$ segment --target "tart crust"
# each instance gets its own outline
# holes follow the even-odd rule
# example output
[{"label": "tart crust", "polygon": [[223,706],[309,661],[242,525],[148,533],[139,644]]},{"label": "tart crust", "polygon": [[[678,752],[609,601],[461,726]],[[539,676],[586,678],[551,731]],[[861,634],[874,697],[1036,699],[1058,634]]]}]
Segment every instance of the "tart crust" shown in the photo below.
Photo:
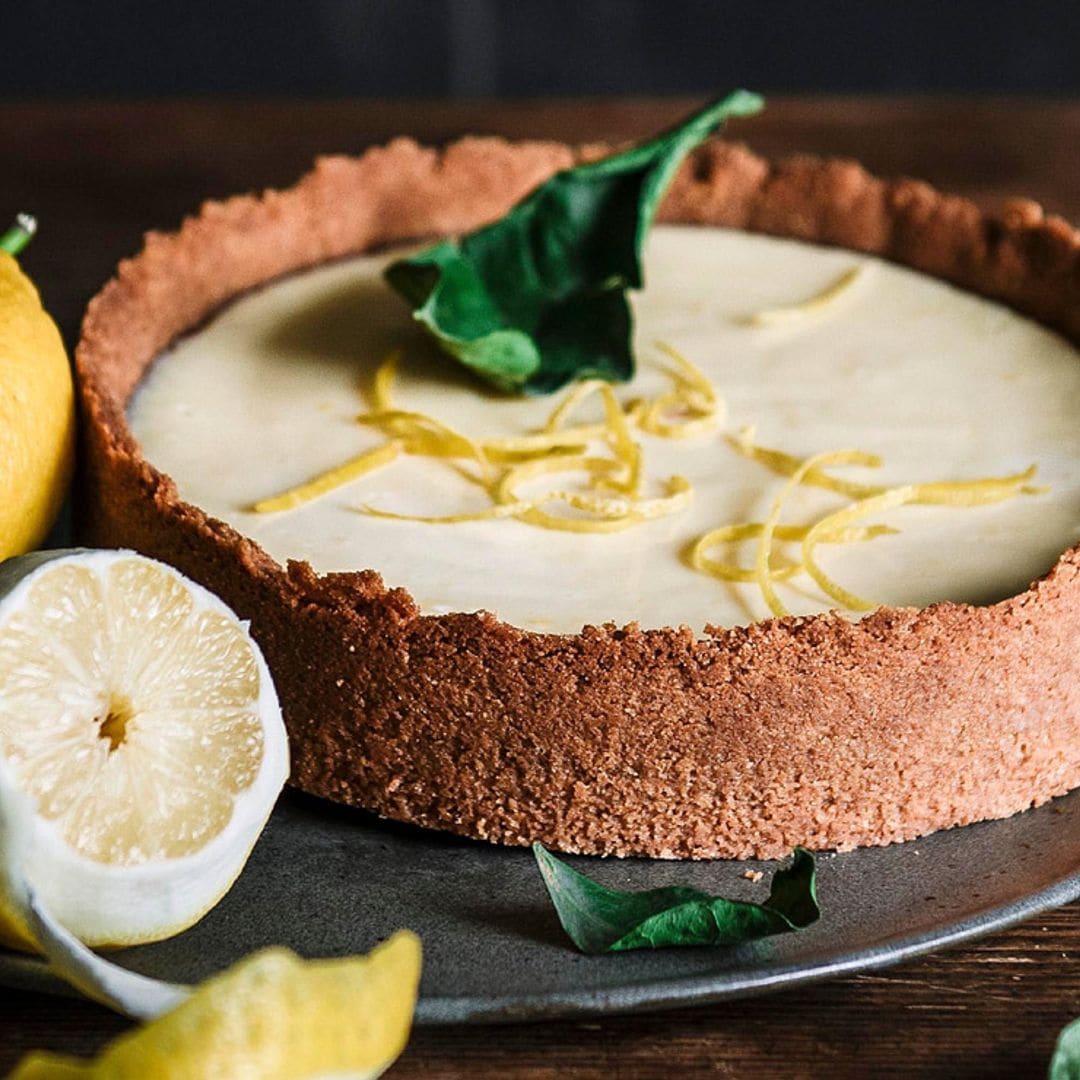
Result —
[{"label": "tart crust", "polygon": [[[495,218],[554,170],[607,150],[468,137],[438,152],[402,138],[357,158],[325,157],[294,188],[207,204],[175,234],[154,233],[89,305],[76,358],[83,424],[79,519],[82,538],[93,545],[130,547],[170,563],[215,592],[247,619],[273,671],[290,733],[294,786],[410,823],[511,845],[540,840],[562,851],[681,858],[782,856],[795,845],[840,849],[909,839],[945,827],[1013,814],[1080,785],[1080,546],[1066,551],[1049,573],[1023,593],[987,608],[946,602],[922,610],[881,608],[855,624],[835,614],[769,620],[741,628],[708,627],[702,639],[686,628],[589,627],[575,636],[520,631],[487,613],[423,616],[405,590],[387,588],[374,570],[318,576],[303,562],[281,566],[239,532],[179,499],[174,483],[145,460],[125,421],[125,405],[155,356],[228,299],[282,274],[405,240],[464,231]],[[840,246],[885,257],[1010,305],[1080,343],[1080,234],[1030,201],[1012,200],[996,217],[916,181],[881,182],[853,162],[797,158],[773,166],[740,146],[715,140],[695,153],[678,175],[661,209],[661,220],[727,226]]]}]

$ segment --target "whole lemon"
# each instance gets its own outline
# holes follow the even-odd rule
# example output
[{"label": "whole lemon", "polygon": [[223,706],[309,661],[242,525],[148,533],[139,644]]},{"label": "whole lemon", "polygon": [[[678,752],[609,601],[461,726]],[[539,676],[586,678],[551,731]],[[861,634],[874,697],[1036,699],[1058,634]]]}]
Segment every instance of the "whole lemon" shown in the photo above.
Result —
[{"label": "whole lemon", "polygon": [[56,518],[71,477],[74,455],[74,393],[68,360],[58,328],[43,308],[37,290],[9,253],[0,249],[0,560],[38,547]]}]

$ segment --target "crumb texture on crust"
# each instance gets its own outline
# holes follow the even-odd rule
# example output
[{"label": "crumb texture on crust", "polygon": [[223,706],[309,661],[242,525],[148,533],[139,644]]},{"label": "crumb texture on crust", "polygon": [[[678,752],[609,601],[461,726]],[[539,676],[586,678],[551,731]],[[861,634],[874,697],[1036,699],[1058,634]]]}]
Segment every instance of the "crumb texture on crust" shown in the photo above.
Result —
[{"label": "crumb texture on crust", "polygon": [[[1013,814],[1080,785],[1080,553],[1073,548],[1030,590],[990,608],[943,603],[923,610],[883,608],[855,624],[831,615],[765,621],[746,628],[713,628],[701,639],[684,629],[588,628],[580,635],[544,635],[518,630],[484,614],[423,617],[406,592],[388,589],[372,570],[318,577],[304,564],[279,565],[252,542],[178,498],[172,482],[145,461],[125,422],[125,405],[155,355],[231,297],[284,273],[410,239],[460,232],[492,220],[553,171],[603,150],[470,137],[438,152],[402,138],[357,158],[325,157],[294,188],[207,204],[175,234],[154,233],[90,304],[76,355],[84,446],[78,513],[83,540],[101,546],[127,546],[171,563],[221,596],[251,625],[275,676],[291,737],[295,786],[411,823],[513,845],[539,840],[562,851],[681,858],[782,856],[796,844],[838,849],[910,839],[941,828]],[[1012,306],[1080,343],[1080,235],[1029,201],[1013,200],[996,217],[916,181],[883,182],[853,163],[799,157],[773,166],[740,146],[717,141],[698,150],[681,170],[661,209],[661,220],[728,226],[841,246],[889,258]]]}]

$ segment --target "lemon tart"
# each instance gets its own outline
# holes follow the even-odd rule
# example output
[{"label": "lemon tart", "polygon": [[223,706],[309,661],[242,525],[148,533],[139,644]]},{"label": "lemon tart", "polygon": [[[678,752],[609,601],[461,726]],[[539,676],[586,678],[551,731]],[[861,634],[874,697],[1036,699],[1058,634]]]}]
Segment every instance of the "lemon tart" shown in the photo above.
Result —
[{"label": "lemon tart", "polygon": [[[564,146],[468,138],[438,153],[403,139],[356,159],[326,158],[293,189],[207,205],[175,235],[154,234],[90,305],[77,354],[84,446],[80,517],[86,540],[160,557],[218,593],[251,625],[275,676],[291,739],[294,785],[401,820],[504,843],[542,842],[569,851],[673,857],[773,857],[797,844],[823,848],[885,843],[1024,809],[1080,784],[1080,660],[1074,657],[1080,611],[1076,408],[1080,403],[1080,241],[1072,229],[1020,200],[993,217],[917,182],[882,183],[851,163],[799,159],[772,166],[742,148],[716,141],[698,151],[672,184],[645,256],[646,287],[634,302],[641,372],[618,396],[626,413],[666,392],[665,348],[689,359],[727,405],[714,427],[684,440],[639,433],[650,485],[683,479],[681,510],[608,534],[538,528],[520,515],[483,516],[474,485],[432,455],[410,454],[291,511],[258,513],[259,501],[384,445],[384,433],[356,424],[383,356],[401,350],[396,406],[493,439],[543,430],[552,401],[497,398],[438,361],[380,275],[388,260],[424,238],[457,234],[492,220],[577,153]],[[772,618],[754,579],[722,582],[694,570],[694,541],[724,523],[767,519],[778,479],[760,449],[768,444],[800,463],[821,451],[854,445],[884,460],[874,488],[1039,473],[1020,497],[960,514],[934,506],[904,506],[888,519],[899,533],[831,549],[819,558],[856,593],[880,601],[867,616],[834,611],[835,597],[794,576],[774,586],[791,615]],[[827,493],[799,490],[791,512],[810,514]]]}]

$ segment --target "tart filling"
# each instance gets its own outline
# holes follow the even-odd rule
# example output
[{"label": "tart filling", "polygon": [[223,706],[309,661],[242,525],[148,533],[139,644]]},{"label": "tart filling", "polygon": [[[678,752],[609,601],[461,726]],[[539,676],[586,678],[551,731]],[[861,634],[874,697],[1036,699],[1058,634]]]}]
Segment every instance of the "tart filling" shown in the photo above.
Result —
[{"label": "tart filling", "polygon": [[[737,625],[769,615],[756,586],[703,578],[686,558],[696,539],[724,524],[764,520],[781,480],[731,444],[750,425],[756,441],[800,458],[844,446],[881,456],[883,467],[834,469],[836,475],[880,486],[1009,475],[1036,464],[1040,494],[981,507],[905,506],[868,520],[900,530],[871,542],[819,547],[818,563],[852,593],[894,606],[923,606],[943,599],[985,604],[1020,592],[1080,536],[1080,357],[1069,342],[1011,311],[922,274],[850,252],[729,230],[667,225],[654,229],[646,254],[646,288],[634,297],[639,374],[616,392],[621,401],[656,398],[670,389],[669,360],[657,342],[675,347],[701,369],[727,403],[726,422],[683,440],[634,431],[643,451],[646,494],[658,494],[672,475],[688,479],[694,498],[682,511],[614,533],[555,532],[512,519],[434,525],[365,515],[365,505],[405,515],[453,515],[484,509],[489,501],[446,460],[405,454],[301,507],[278,513],[255,513],[254,504],[386,442],[384,434],[356,422],[370,404],[375,371],[390,349],[404,352],[393,394],[398,407],[432,416],[477,439],[540,431],[559,398],[507,398],[488,390],[435,353],[379,275],[393,254],[354,258],[275,282],[237,301],[159,358],[129,406],[129,421],[149,460],[173,478],[181,497],[234,526],[279,561],[305,560],[321,573],[377,568],[389,585],[406,587],[427,615],[484,609],[523,629],[571,633],[588,624],[639,622],[643,627]],[[801,488],[785,503],[784,522],[807,525],[847,504],[834,492]],[[775,586],[785,608],[802,615],[838,606],[807,575],[797,575]],[[754,544],[720,554],[752,566]]]}]

